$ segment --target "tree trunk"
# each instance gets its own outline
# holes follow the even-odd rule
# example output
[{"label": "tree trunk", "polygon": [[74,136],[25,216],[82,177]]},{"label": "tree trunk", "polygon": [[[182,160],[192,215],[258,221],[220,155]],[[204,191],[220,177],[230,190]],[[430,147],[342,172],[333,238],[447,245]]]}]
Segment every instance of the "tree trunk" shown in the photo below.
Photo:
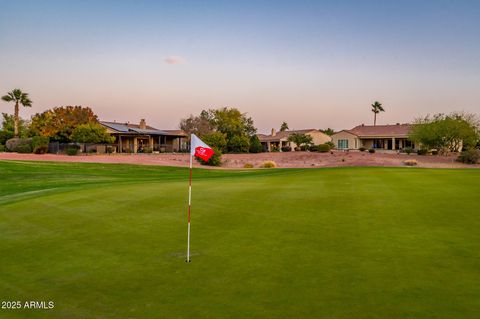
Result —
[{"label": "tree trunk", "polygon": [[14,137],[18,137],[19,135],[19,130],[18,126],[19,122],[19,105],[18,100],[15,104],[14,115]]},{"label": "tree trunk", "polygon": [[376,126],[376,114],[378,114],[374,112],[374,126]]}]

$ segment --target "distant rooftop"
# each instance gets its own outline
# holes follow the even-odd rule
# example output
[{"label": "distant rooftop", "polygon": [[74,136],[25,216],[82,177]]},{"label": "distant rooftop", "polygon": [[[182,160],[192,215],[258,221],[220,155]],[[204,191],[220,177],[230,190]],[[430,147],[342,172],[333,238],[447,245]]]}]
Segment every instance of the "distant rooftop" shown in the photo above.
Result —
[{"label": "distant rooftop", "polygon": [[352,129],[348,130],[343,130],[360,137],[388,136],[394,136],[403,137],[408,136],[412,126],[411,124],[401,124],[385,125],[381,125],[371,126],[362,124],[357,126]]}]

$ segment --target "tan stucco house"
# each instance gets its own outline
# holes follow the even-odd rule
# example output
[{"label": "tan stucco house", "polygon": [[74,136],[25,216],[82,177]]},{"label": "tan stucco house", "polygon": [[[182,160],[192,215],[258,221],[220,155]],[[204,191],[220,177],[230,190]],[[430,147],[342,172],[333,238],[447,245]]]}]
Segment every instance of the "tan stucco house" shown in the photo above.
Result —
[{"label": "tan stucco house", "polygon": [[144,151],[146,147],[150,148],[153,152],[176,152],[184,150],[187,148],[187,134],[180,130],[160,130],[146,124],[145,119],[142,119],[139,124],[123,123],[116,122],[100,121],[100,124],[104,126],[109,134],[115,137],[115,144],[117,144],[117,152],[122,153],[139,153]]},{"label": "tan stucco house", "polygon": [[315,145],[323,144],[331,141],[331,137],[318,130],[314,129],[294,130],[276,132],[273,128],[270,135],[261,134],[257,134],[258,137],[262,145],[264,150],[269,152],[277,150],[280,151],[282,147],[291,147],[292,151],[298,146],[295,143],[287,141],[289,136],[294,133],[301,134],[305,134],[311,136]]},{"label": "tan stucco house", "polygon": [[400,150],[409,147],[416,149],[416,147],[414,143],[408,139],[409,133],[411,128],[410,124],[381,125],[371,126],[363,125],[363,124],[348,130],[343,130],[332,135],[332,141],[337,149],[358,149],[362,147],[368,149]]}]

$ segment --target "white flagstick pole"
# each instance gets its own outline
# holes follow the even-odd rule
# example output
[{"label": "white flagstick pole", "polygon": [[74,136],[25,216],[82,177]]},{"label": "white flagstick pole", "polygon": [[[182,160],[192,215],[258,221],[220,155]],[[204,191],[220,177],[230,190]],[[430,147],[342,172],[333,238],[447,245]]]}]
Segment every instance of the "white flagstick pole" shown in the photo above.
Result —
[{"label": "white flagstick pole", "polygon": [[189,182],[189,189],[188,208],[188,221],[187,240],[187,258],[186,262],[190,262],[190,228],[191,208],[191,201],[192,181],[192,161],[193,157],[190,153],[190,157]]}]

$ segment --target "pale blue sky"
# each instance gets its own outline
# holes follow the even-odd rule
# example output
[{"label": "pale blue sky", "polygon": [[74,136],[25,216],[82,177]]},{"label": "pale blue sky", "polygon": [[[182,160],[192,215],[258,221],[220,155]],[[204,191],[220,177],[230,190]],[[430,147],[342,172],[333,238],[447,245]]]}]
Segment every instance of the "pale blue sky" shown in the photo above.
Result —
[{"label": "pale blue sky", "polygon": [[[261,133],[279,125],[286,120],[292,128],[349,128],[361,123],[371,123],[373,118],[369,105],[375,100],[382,101],[387,112],[380,115],[379,123],[407,122],[427,113],[446,112],[456,110],[480,113],[480,1],[180,1],[20,1],[0,1],[0,64],[2,93],[18,86],[30,93],[35,103],[31,110],[21,110],[24,117],[59,105],[78,105],[91,106],[101,119],[137,122],[141,118],[160,128],[176,128],[181,118],[209,107],[235,106],[252,116]],[[0,110],[10,112],[11,106],[0,102]],[[183,60],[178,64],[169,64],[164,60],[173,57],[170,61]]]}]

